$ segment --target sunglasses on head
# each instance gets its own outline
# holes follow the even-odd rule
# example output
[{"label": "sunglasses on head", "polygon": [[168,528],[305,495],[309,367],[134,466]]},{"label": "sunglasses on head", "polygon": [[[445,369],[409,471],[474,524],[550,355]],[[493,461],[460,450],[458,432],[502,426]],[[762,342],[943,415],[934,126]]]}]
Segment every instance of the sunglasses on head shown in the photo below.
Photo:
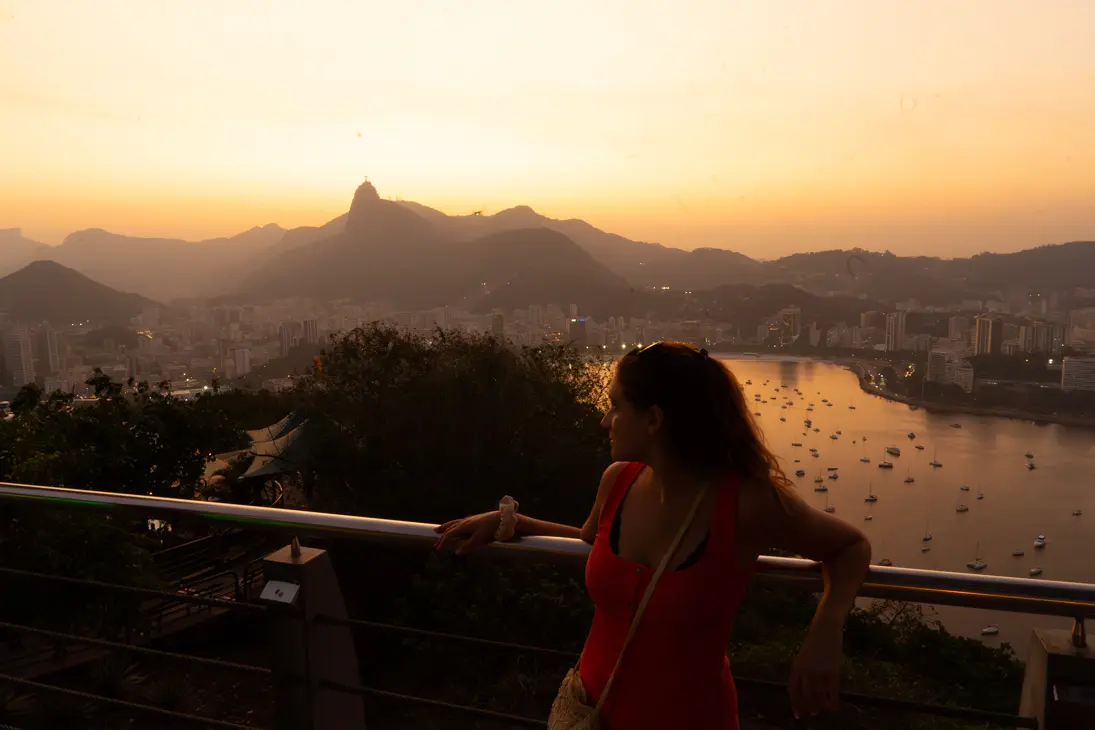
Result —
[{"label": "sunglasses on head", "polygon": [[[645,354],[651,352],[663,352],[666,350],[664,342],[658,341],[641,348],[637,348],[630,353],[637,357],[641,357]],[[709,352],[705,349],[701,349],[697,351],[693,351],[696,356],[705,359],[709,357]]]}]

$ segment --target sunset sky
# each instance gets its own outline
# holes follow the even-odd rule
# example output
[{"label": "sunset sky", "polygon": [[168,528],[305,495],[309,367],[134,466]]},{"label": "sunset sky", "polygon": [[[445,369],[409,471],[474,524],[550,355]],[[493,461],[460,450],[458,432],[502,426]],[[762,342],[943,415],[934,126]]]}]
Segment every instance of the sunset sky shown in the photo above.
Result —
[{"label": "sunset sky", "polygon": [[98,227],[130,234],[204,238],[275,221],[285,227],[319,224],[345,211],[354,189],[367,175],[383,195],[413,200],[456,214],[526,204],[553,218],[577,217],[626,236],[688,248],[710,245],[764,257],[805,250],[851,246],[947,256],[1095,237],[1095,0],[658,0],[421,0],[414,2],[347,0],[0,0],[0,228],[22,227],[26,236],[53,243],[76,229]]}]

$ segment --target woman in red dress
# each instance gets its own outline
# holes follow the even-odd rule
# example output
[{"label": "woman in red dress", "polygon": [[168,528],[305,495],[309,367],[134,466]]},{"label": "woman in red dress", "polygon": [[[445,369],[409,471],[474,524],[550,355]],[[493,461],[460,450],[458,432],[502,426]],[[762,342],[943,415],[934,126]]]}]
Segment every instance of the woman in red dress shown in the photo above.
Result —
[{"label": "woman in red dress", "polygon": [[629,353],[618,362],[610,392],[610,407],[601,424],[608,429],[614,463],[604,472],[590,516],[582,528],[541,521],[516,513],[510,500],[499,510],[440,525],[439,547],[455,546],[460,555],[494,540],[529,535],[581,538],[592,545],[585,580],[596,610],[578,669],[590,703],[597,702],[619,657],[635,611],[653,575],[697,499],[701,505],[656,587],[605,699],[600,718],[606,730],[683,727],[737,730],[737,699],[726,651],[733,622],[759,552],[774,547],[823,562],[826,589],[793,667],[789,690],[795,716],[837,707],[843,625],[870,563],[870,545],[861,531],[805,503],[794,491],[772,453],[766,448],[735,377],[725,365],[702,351],[680,343],[658,343]]}]

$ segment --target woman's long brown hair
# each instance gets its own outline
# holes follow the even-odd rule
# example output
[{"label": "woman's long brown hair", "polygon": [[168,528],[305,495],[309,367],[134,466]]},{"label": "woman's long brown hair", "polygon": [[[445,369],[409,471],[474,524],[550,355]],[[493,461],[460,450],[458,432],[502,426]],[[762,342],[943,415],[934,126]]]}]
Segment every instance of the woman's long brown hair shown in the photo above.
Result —
[{"label": "woman's long brown hair", "polygon": [[775,456],[765,444],[736,378],[724,363],[689,345],[677,342],[660,342],[641,349],[634,349],[617,362],[616,379],[627,401],[638,407],[659,406],[664,413],[665,433],[668,447],[682,464],[701,472],[718,474],[732,469],[744,476],[772,485],[779,493],[793,494],[794,488]]}]

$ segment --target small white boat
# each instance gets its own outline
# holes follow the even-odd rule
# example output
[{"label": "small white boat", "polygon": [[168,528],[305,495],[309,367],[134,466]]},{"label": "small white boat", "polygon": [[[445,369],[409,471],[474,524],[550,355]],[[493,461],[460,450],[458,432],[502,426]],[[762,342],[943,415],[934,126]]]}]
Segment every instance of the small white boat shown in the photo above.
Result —
[{"label": "small white boat", "polygon": [[830,439],[834,440],[834,441],[839,439],[839,438],[836,434],[832,434],[831,436],[830,434]]},{"label": "small white boat", "polygon": [[795,476],[798,477],[804,477],[806,473],[804,470],[799,469],[795,471]]},{"label": "small white boat", "polygon": [[1037,468],[1033,461],[1029,461],[1025,467],[1029,470],[1033,470]]},{"label": "small white boat", "polygon": [[820,431],[820,429],[816,427],[812,429],[815,433]]},{"label": "small white boat", "polygon": [[1073,517],[1074,516],[1080,516],[1082,515],[1082,511],[1078,509],[1072,512]]},{"label": "small white boat", "polygon": [[834,473],[829,474],[828,477],[831,480],[835,480],[839,478],[839,474],[834,472]]},{"label": "small white boat", "polygon": [[870,463],[871,460],[870,457],[865,456],[860,458],[861,463]]},{"label": "small white boat", "polygon": [[893,564],[891,560],[887,558],[882,558],[884,559],[880,560],[878,564],[881,566],[886,567],[892,566]]},{"label": "small white boat", "polygon": [[1034,454],[1033,453],[1028,451],[1025,455],[1025,458],[1029,459],[1033,459],[1034,458]]},{"label": "small white boat", "polygon": [[961,491],[965,491],[966,492],[970,491],[970,487],[967,485],[961,485],[960,488]]},{"label": "small white boat", "polygon": [[1038,534],[1037,537],[1038,540],[1046,541],[1046,537],[1045,534]]},{"label": "small white boat", "polygon": [[792,447],[800,447],[803,445],[799,442],[792,442]]},{"label": "small white boat", "polygon": [[829,492],[828,487],[823,484],[819,484],[814,487],[814,491],[817,492]]},{"label": "small white boat", "polygon": [[986,563],[978,558],[975,558],[974,560],[967,563],[967,567],[972,570],[978,571],[982,570],[987,567],[987,563]]},{"label": "small white boat", "polygon": [[754,412],[754,415],[759,417],[760,415],[761,417],[761,412],[757,411],[759,412]]},{"label": "small white boat", "polygon": [[824,481],[823,476],[819,475],[814,478],[814,482],[817,483],[821,483]]},{"label": "small white boat", "polygon": [[904,480],[905,483],[909,484],[910,483],[915,483],[915,479],[910,473]]},{"label": "small white boat", "polygon": [[1034,549],[1043,549],[1047,543],[1044,539],[1036,539],[1033,544]]},{"label": "small white boat", "polygon": [[961,424],[957,423],[953,423],[949,425],[951,426],[950,427],[958,429],[962,428]]},{"label": "small white boat", "polygon": [[914,448],[921,451],[925,449],[925,447],[921,444],[916,444],[915,443]]},{"label": "small white boat", "polygon": [[1038,576],[1042,574],[1042,569],[1039,567],[1033,567],[1027,572],[1031,576]]},{"label": "small white boat", "polygon": [[968,506],[964,504],[960,504],[956,506],[956,512],[961,513],[968,512],[969,510]]},{"label": "small white boat", "polygon": [[1011,553],[1013,557],[1022,557],[1026,554],[1024,550],[1015,550]]},{"label": "small white boat", "polygon": [[878,468],[891,469],[894,467],[893,463],[887,461],[883,461],[878,464]]},{"label": "small white boat", "polygon": [[782,422],[785,422],[786,420],[786,418],[781,416],[779,420]]},{"label": "small white boat", "polygon": [[926,545],[922,545],[924,546],[921,546],[920,550],[922,553],[926,553],[930,551],[931,550],[930,546]]},{"label": "small white boat", "polygon": [[866,515],[864,518],[865,521],[872,521],[873,519],[874,518],[870,515]]},{"label": "small white boat", "polygon": [[990,635],[994,635],[998,634],[1000,629],[997,625],[991,625],[986,627],[981,630],[981,634],[986,636]]},{"label": "small white boat", "polygon": [[895,446],[890,446],[885,449],[885,453],[895,456],[900,456],[901,452],[899,448]]}]

